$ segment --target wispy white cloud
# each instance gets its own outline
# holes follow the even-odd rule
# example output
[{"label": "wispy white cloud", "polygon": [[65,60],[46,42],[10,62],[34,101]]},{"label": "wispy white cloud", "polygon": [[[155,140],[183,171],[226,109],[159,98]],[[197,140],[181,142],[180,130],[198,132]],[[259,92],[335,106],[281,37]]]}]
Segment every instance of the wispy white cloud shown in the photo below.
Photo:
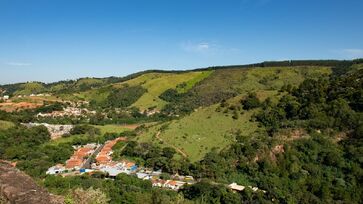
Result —
[{"label": "wispy white cloud", "polygon": [[363,56],[363,49],[355,49],[349,48],[349,49],[333,50],[333,52],[339,54],[341,57],[346,58],[362,58]]},{"label": "wispy white cloud", "polygon": [[15,66],[31,66],[32,64],[31,63],[17,62],[9,62],[5,63],[6,65]]},{"label": "wispy white cloud", "polygon": [[238,48],[232,47],[226,47],[219,45],[215,42],[197,42],[187,41],[180,44],[180,48],[184,51],[188,53],[199,54],[199,55],[210,56],[214,56],[219,55],[219,56],[235,54],[241,53],[242,50]]},{"label": "wispy white cloud", "polygon": [[203,42],[195,43],[188,41],[189,42],[185,42],[181,43],[181,47],[184,51],[188,52],[201,53],[205,53],[209,52],[214,49],[215,49],[215,45],[212,44],[207,42]]}]

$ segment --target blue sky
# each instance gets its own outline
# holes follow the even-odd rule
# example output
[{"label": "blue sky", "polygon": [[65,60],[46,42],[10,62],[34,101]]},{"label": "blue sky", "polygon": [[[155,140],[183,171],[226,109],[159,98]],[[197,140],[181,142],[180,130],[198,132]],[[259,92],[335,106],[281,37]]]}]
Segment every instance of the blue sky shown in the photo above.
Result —
[{"label": "blue sky", "polygon": [[187,69],[219,65],[242,64],[258,62],[266,60],[301,59],[349,59],[363,57],[363,0],[357,0],[154,0],[0,0],[0,84],[34,80],[46,82],[90,76],[93,77],[122,76],[145,69]]}]

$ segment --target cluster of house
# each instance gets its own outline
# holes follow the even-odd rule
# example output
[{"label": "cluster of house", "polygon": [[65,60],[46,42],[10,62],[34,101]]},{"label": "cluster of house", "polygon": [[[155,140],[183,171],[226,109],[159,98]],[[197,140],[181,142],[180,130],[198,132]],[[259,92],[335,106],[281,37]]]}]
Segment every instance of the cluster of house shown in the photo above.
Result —
[{"label": "cluster of house", "polygon": [[[187,176],[173,175],[170,180],[166,180],[160,179],[161,170],[157,171],[149,170],[151,169],[140,168],[133,162],[125,160],[117,161],[112,161],[112,148],[117,142],[128,140],[124,137],[120,137],[113,140],[108,141],[103,145],[93,144],[89,144],[82,146],[74,146],[75,150],[72,156],[67,160],[65,165],[59,164],[49,168],[46,173],[51,175],[60,174],[64,176],[77,174],[88,173],[92,174],[92,173],[97,171],[106,173],[110,177],[115,177],[121,173],[137,176],[139,179],[150,180],[153,187],[167,188],[174,190],[178,190],[186,184],[190,184],[195,183],[193,176]],[[95,158],[95,162],[92,162],[93,158]]]},{"label": "cluster of house", "polygon": [[[126,137],[120,137],[113,140],[108,141],[103,145],[93,143],[81,146],[74,146],[75,151],[71,157],[67,160],[65,165],[61,164],[58,164],[48,169],[47,174],[60,174],[79,171],[77,172],[83,173],[87,172],[100,171],[106,173],[110,177],[114,177],[121,173],[131,174],[137,170],[137,166],[134,162],[126,161],[126,160],[115,162],[117,161],[113,161],[111,156],[113,152],[112,148],[117,142],[122,141],[126,141]],[[95,162],[93,162],[93,158],[95,158]]]},{"label": "cluster of house", "polygon": [[85,167],[87,161],[89,161],[90,157],[100,146],[99,144],[92,143],[82,146],[72,146],[75,150],[70,158],[66,161],[65,165],[61,164],[58,164],[54,166],[50,167],[46,173],[51,175],[58,174],[67,173],[73,171],[79,171]]},{"label": "cluster of house", "polygon": [[39,123],[23,123],[21,124],[29,128],[30,127],[41,126],[41,125],[45,126],[50,134],[51,138],[52,139],[56,139],[63,136],[63,135],[68,134],[69,134],[72,129],[75,126],[71,125],[61,125],[57,124]]},{"label": "cluster of house", "polygon": [[39,113],[38,112],[37,117],[59,117],[70,116],[81,117],[88,114],[96,114],[96,111],[91,111],[85,108],[71,107],[67,107],[60,111],[54,111],[50,113]]},{"label": "cluster of house", "polygon": [[127,141],[127,138],[123,137],[120,137],[113,140],[107,141],[102,148],[95,158],[96,162],[92,164],[91,169],[96,170],[106,173],[111,177],[114,177],[121,173],[130,174],[134,173],[138,168],[136,164],[133,162],[125,160],[119,161],[113,161],[111,156],[113,153],[112,148],[117,142],[122,141]]},{"label": "cluster of house", "polygon": [[160,113],[160,111],[156,109],[146,109],[148,110],[140,111],[141,114],[145,114],[147,116],[151,116],[155,114]]}]

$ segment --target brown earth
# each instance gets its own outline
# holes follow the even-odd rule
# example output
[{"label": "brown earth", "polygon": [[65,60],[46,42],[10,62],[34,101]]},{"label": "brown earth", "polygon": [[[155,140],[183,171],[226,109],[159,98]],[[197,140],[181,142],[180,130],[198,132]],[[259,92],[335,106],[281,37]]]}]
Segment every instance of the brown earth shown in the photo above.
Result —
[{"label": "brown earth", "polygon": [[19,110],[28,109],[34,109],[39,107],[43,105],[43,103],[38,103],[22,102],[14,103],[16,102],[7,101],[9,102],[0,103],[0,110],[5,110],[3,111],[11,112]]}]

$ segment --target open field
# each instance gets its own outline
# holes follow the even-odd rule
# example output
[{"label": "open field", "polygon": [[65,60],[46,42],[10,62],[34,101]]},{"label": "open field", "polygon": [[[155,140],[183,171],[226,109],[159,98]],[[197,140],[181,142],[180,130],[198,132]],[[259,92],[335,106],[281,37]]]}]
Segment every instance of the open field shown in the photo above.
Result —
[{"label": "open field", "polygon": [[[174,120],[168,124],[163,131],[162,125],[153,126],[149,130],[138,136],[137,140],[140,142],[152,142],[164,146],[172,145],[178,148],[186,154],[191,161],[195,161],[199,160],[208,152],[213,148],[217,148],[220,150],[227,146],[234,141],[233,135],[237,130],[241,130],[243,134],[247,135],[253,132],[257,129],[257,123],[251,122],[249,121],[253,113],[252,111],[241,114],[238,120],[233,119],[231,114],[226,114],[222,112],[216,112],[215,110],[218,105],[214,105],[206,108],[202,108],[188,116],[185,117],[179,120]],[[160,139],[156,138],[156,135],[161,128],[161,131],[159,135]]]},{"label": "open field", "polygon": [[119,133],[123,132],[127,130],[132,130],[136,128],[138,126],[136,125],[92,125],[95,127],[100,129],[101,130],[101,134],[110,133]]}]

